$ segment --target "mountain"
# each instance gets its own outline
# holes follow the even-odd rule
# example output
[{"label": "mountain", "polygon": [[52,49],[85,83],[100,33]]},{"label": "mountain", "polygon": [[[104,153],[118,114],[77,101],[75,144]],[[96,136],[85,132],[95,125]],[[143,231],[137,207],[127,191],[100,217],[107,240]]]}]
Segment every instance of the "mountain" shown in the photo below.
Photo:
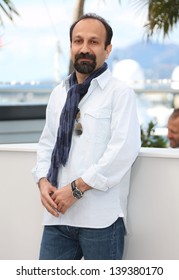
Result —
[{"label": "mountain", "polygon": [[172,72],[175,67],[179,65],[179,45],[171,44],[164,44],[147,42],[143,43],[138,42],[125,48],[114,48],[109,60],[109,65],[112,69],[112,65],[116,62],[125,59],[131,59],[137,61],[140,65],[143,70],[146,79],[170,79]]}]

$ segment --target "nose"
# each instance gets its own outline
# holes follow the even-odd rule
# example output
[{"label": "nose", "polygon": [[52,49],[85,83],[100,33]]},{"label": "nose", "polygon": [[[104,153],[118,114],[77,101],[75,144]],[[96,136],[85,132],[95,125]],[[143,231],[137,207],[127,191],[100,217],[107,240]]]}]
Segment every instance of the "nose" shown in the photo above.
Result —
[{"label": "nose", "polygon": [[85,41],[81,47],[81,53],[89,53],[90,49],[88,44],[87,44]]}]

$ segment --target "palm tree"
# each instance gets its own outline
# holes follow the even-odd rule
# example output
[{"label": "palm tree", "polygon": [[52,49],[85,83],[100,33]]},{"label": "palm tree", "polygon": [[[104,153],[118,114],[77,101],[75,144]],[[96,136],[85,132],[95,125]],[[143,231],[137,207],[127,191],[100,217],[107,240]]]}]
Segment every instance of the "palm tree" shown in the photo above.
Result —
[{"label": "palm tree", "polygon": [[3,25],[3,21],[1,15],[2,10],[8,18],[12,21],[13,21],[13,18],[14,14],[18,15],[19,17],[19,14],[16,9],[14,5],[11,1],[12,0],[2,0],[0,4],[0,10],[1,8],[0,17],[0,25]]},{"label": "palm tree", "polygon": [[[19,14],[16,9],[13,3],[9,0],[2,0],[0,4],[0,26],[4,26],[1,14],[1,12],[5,13],[6,17],[7,16],[12,22],[13,20],[14,13],[15,14],[19,16]],[[1,35],[0,36],[0,48],[4,47],[3,46]]]},{"label": "palm tree", "polygon": [[75,21],[81,16],[84,14],[84,8],[85,0],[76,0],[74,11],[73,17],[73,21]]},{"label": "palm tree", "polygon": [[142,12],[143,8],[147,8],[147,22],[145,25],[146,34],[148,39],[152,37],[154,34],[158,33],[162,33],[164,38],[169,35],[169,34],[177,24],[179,20],[179,0],[131,0],[132,3],[137,7],[139,12]]},{"label": "palm tree", "polygon": [[[164,37],[168,35],[169,35],[170,31],[172,31],[174,26],[176,26],[176,25],[179,20],[179,0],[131,0],[136,6],[138,6],[139,10],[142,11],[141,7],[143,6],[147,6],[148,13],[147,17],[148,21],[145,25],[146,29],[146,33],[148,38],[153,36],[156,32],[162,32]],[[19,15],[14,5],[11,0],[2,0],[0,4],[0,8],[11,21],[13,21],[13,18],[14,14]],[[85,0],[76,0],[76,6],[74,11],[74,15],[73,19],[74,21],[82,15],[84,10]],[[0,23],[2,26],[3,22],[0,12]],[[119,0],[119,4],[122,0],[121,1]]]},{"label": "palm tree", "polygon": [[[155,33],[159,32],[158,33],[162,32],[163,33],[163,37],[166,37],[173,29],[175,25],[176,27],[178,20],[179,22],[179,0],[130,0],[132,4],[138,7],[139,12],[142,12],[143,8],[143,7],[147,8],[148,13],[147,18],[148,22],[145,25],[147,38],[151,38]],[[85,6],[85,0],[76,0],[75,14],[74,19],[75,20],[81,15],[83,14],[84,4]],[[119,0],[119,4],[121,2],[122,4],[122,0],[121,1]]]}]

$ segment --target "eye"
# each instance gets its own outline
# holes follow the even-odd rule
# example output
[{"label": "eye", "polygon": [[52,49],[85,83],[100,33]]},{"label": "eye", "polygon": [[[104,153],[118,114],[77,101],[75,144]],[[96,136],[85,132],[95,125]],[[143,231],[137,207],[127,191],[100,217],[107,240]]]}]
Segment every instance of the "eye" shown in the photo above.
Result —
[{"label": "eye", "polygon": [[82,43],[82,39],[78,38],[74,39],[73,43],[76,44],[81,44]]},{"label": "eye", "polygon": [[93,45],[95,45],[99,43],[95,40],[91,40],[90,43]]}]

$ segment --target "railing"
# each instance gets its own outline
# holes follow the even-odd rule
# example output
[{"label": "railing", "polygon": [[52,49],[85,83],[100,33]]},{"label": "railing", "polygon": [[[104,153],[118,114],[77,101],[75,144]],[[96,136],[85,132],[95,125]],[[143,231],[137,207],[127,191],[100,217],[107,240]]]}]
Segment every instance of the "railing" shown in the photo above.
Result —
[{"label": "railing", "polygon": [[[48,102],[49,95],[52,90],[56,85],[54,82],[48,83],[30,82],[32,83],[8,83],[4,84],[0,83],[0,105],[6,104],[11,105],[9,104],[25,103],[36,104],[40,103],[43,104]],[[161,94],[165,95],[167,94],[171,94],[175,96],[179,94],[179,81],[165,80],[156,80],[134,81],[128,81],[134,89],[137,94]],[[171,86],[177,83],[177,86]]]},{"label": "railing", "polygon": [[22,143],[37,142],[39,138],[43,128],[45,119],[45,115],[46,107],[50,93],[55,84],[51,83],[46,84],[44,83],[41,84],[37,83],[21,84],[19,83],[13,84],[7,83],[9,84],[0,84],[0,143]]},{"label": "railing", "polygon": [[[44,125],[46,106],[51,92],[55,85],[54,83],[34,83],[25,84],[21,83],[11,84],[0,84],[0,143],[8,143],[37,142],[39,138]],[[174,81],[159,80],[153,81],[147,80],[143,82],[144,88],[140,88],[138,83],[133,82],[137,98],[137,103],[140,123],[146,125],[151,120],[155,120],[157,123],[157,130],[159,134],[166,134],[166,129],[167,119],[174,107],[179,107],[179,89],[175,89],[170,86]]]}]

